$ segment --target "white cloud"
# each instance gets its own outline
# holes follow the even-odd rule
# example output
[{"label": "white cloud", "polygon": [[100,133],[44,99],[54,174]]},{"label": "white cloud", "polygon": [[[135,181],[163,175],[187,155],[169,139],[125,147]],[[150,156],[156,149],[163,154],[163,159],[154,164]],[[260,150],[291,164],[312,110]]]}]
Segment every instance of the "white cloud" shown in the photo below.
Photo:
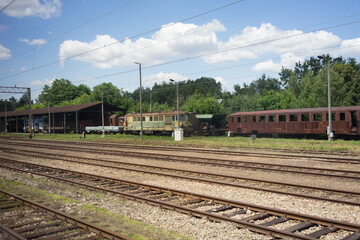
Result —
[{"label": "white cloud", "polygon": [[215,81],[219,83],[219,81],[222,85],[223,86],[224,86],[228,83],[224,80],[225,79],[219,76],[218,76],[213,79],[217,80]]},{"label": "white cloud", "polygon": [[0,60],[6,60],[10,58],[11,58],[10,49],[9,49],[5,47],[0,43]]},{"label": "white cloud", "polygon": [[47,85],[51,85],[55,79],[50,80],[46,79],[42,80],[36,80],[31,82],[30,85],[35,86],[42,86],[46,84]]},{"label": "white cloud", "polygon": [[9,16],[18,18],[22,18],[32,16],[39,17],[45,19],[51,18],[53,16],[59,16],[61,13],[61,8],[62,4],[60,0],[16,0],[4,10],[4,13]]},{"label": "white cloud", "polygon": [[[120,43],[109,35],[97,35],[93,41],[85,42],[74,40],[66,40],[60,46],[58,55],[62,66],[68,58],[75,60],[89,63],[96,67],[105,69],[115,67],[131,66],[135,61],[140,62],[145,66],[160,64],[175,59],[190,57],[213,52],[201,58],[208,64],[235,62],[244,59],[268,58],[269,60],[259,63],[252,69],[256,71],[278,71],[283,66],[292,69],[296,62],[301,61],[317,52],[326,51],[331,48],[346,53],[351,56],[360,55],[360,42],[360,38],[348,40],[343,40],[330,32],[320,31],[305,33],[299,30],[282,30],[269,23],[263,23],[259,27],[251,26],[245,27],[240,34],[236,34],[225,41],[220,41],[216,34],[221,31],[227,30],[217,19],[203,25],[187,24],[182,23],[165,25],[158,31],[148,38],[140,38],[135,41],[128,39]],[[275,58],[281,58],[276,63]]]},{"label": "white cloud", "polygon": [[[59,54],[59,59],[65,59],[84,52],[92,51],[91,52],[72,58],[76,60],[90,63],[94,66],[100,68],[110,68],[114,66],[120,67],[133,65],[133,62],[137,61],[149,65],[162,63],[176,56],[193,56],[212,49],[216,50],[218,41],[216,34],[217,31],[225,31],[224,26],[216,19],[211,22],[203,25],[187,24],[182,23],[165,25],[158,31],[149,38],[140,38],[135,41],[128,39],[120,43],[116,43],[118,40],[108,35],[97,35],[95,40],[88,42],[82,42],[75,40],[66,40],[60,45]],[[100,50],[90,51],[97,48]]]},{"label": "white cloud", "polygon": [[[225,42],[219,42],[218,46],[218,50],[224,52],[206,57],[203,59],[208,63],[217,63],[231,61],[237,61],[241,59],[253,59],[266,54],[285,54],[290,52],[303,51],[308,51],[311,56],[311,51],[321,49],[338,46],[341,42],[341,39],[331,33],[324,31],[320,31],[307,33],[297,30],[289,30],[285,31],[277,28],[270,23],[264,23],[259,27],[245,27],[241,34],[235,35]],[[269,62],[266,62],[267,67],[276,67]],[[263,65],[265,68],[265,62]]]},{"label": "white cloud", "polygon": [[45,39],[34,39],[32,40],[20,38],[19,40],[20,42],[24,42],[28,44],[29,45],[42,45],[46,44],[47,40]]},{"label": "white cloud", "polygon": [[172,80],[179,81],[188,80],[188,77],[181,74],[175,73],[174,72],[168,73],[160,72],[156,74],[147,75],[149,76],[144,76],[143,80],[144,86],[151,87],[156,83],[161,84],[159,83],[165,82],[169,82],[169,79],[174,79]]},{"label": "white cloud", "polygon": [[281,54],[280,59],[281,59],[279,63],[274,63],[272,59],[267,60],[256,64],[253,68],[254,71],[263,72],[263,71],[267,71],[280,72],[282,67],[289,68],[287,69],[292,69],[295,67],[295,63],[304,61],[304,58],[302,57],[297,56],[292,53]]},{"label": "white cloud", "polygon": [[256,64],[253,68],[254,71],[260,71],[258,72],[269,71],[277,71],[281,70],[281,66],[282,65],[274,63],[270,58],[270,60],[264,61]]},{"label": "white cloud", "polygon": [[341,44],[339,51],[341,55],[354,56],[352,57],[359,56],[360,56],[360,38],[358,38],[354,39],[344,40]]}]

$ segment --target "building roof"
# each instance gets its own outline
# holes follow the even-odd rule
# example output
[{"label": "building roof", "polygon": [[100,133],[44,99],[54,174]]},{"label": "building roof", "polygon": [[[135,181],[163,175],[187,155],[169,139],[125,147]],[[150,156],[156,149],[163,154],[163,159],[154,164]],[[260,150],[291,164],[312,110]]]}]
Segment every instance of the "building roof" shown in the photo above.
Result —
[{"label": "building roof", "polygon": [[[274,114],[278,114],[297,113],[309,113],[324,112],[328,111],[328,110],[327,106],[323,108],[308,108],[296,109],[276,110],[255,111],[247,112],[237,112],[229,115],[229,116],[246,115],[259,115]],[[345,107],[331,107],[332,112],[333,111],[360,111],[360,106],[347,106]]]},{"label": "building roof", "polygon": [[[50,110],[51,114],[56,113],[75,112],[80,111],[92,107],[99,105],[101,105],[101,102],[97,102],[93,103],[90,103],[74,105],[55,107],[51,107]],[[24,116],[28,116],[30,111],[26,110],[21,110],[19,111],[13,111],[7,112],[7,117]],[[35,115],[48,114],[49,110],[48,108],[41,108],[39,109],[32,109],[32,115]],[[104,103],[104,106],[113,110],[115,110],[119,108],[117,108],[108,104]],[[4,117],[5,116],[5,112],[0,112],[0,117]]]}]

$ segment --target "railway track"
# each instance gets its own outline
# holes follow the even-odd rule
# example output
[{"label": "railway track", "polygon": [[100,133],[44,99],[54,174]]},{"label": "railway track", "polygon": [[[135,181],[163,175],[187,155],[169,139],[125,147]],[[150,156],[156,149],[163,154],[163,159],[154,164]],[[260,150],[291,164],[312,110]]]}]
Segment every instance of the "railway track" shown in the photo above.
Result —
[{"label": "railway track", "polygon": [[[137,145],[117,143],[86,142],[78,142],[74,141],[70,143],[73,145],[92,147],[109,147],[118,150],[119,148],[128,149],[154,150],[165,151],[170,151],[193,152],[211,154],[227,155],[236,156],[241,156],[275,158],[286,158],[291,159],[300,157],[314,160],[324,162],[336,162],[341,163],[360,164],[359,154],[351,154],[342,152],[338,153],[337,152],[319,151],[298,150],[284,149],[274,149],[276,151],[282,152],[286,152],[286,154],[273,153],[265,152],[258,152],[262,150],[267,151],[272,149],[264,148],[256,149],[256,152],[223,150],[209,149],[191,148],[183,147],[161,146],[155,146]],[[11,141],[18,142],[28,143],[35,142],[49,144],[49,143],[58,144],[65,144],[68,142],[57,140],[31,140],[19,138],[11,138]],[[9,142],[10,138],[6,137],[2,137],[0,141],[4,141]],[[254,150],[253,148],[240,148],[243,149],[249,149]]]},{"label": "railway track", "polygon": [[235,224],[239,227],[244,228],[260,233],[282,238],[311,239],[317,239],[324,236],[331,235],[338,239],[349,240],[360,239],[360,224],[351,223],[281,210],[272,208],[204,195],[141,183],[102,176],[61,169],[34,164],[15,162],[6,165],[2,160],[1,167],[25,173],[30,173],[69,183],[88,188],[114,193],[126,199],[142,202],[170,210],[176,211],[196,217],[201,217],[218,222],[229,222]]},{"label": "railway track", "polygon": [[4,190],[0,189],[0,239],[18,239],[22,240],[29,239],[69,239],[74,237],[84,239],[124,239],[128,240],[132,238],[108,230],[69,215],[46,206],[13,194]]},{"label": "railway track", "polygon": [[[250,161],[234,160],[224,160],[216,158],[194,157],[190,157],[166,154],[152,153],[131,152],[124,150],[118,150],[118,149],[110,151],[108,149],[79,147],[60,145],[31,144],[17,143],[10,143],[9,141],[8,145],[42,148],[47,149],[57,149],[80,152],[79,151],[88,153],[120,156],[122,157],[126,156],[131,157],[149,159],[171,161],[177,161],[185,163],[200,164],[205,164],[214,166],[245,169],[266,171],[283,173],[302,174],[309,176],[318,176],[349,179],[356,180],[360,180],[360,171],[334,169],[328,168],[324,168],[306,167],[289,165],[266,163],[259,163]],[[6,147],[0,148],[6,150]]]},{"label": "railway track", "polygon": [[[230,175],[218,174],[201,171],[192,171],[174,168],[170,168],[140,164],[119,161],[97,158],[84,157],[65,154],[45,153],[23,150],[19,151],[13,150],[6,150],[2,149],[3,153],[10,154],[27,158],[36,158],[43,159],[47,161],[52,160],[66,161],[69,162],[116,169],[121,170],[130,171],[161,176],[208,183],[234,187],[246,188],[263,191],[287,195],[291,195],[304,198],[347,204],[358,206],[360,206],[360,193],[358,192],[327,188],[323,188],[297,184],[287,184],[283,182],[268,181],[250,178],[244,178]],[[9,161],[16,162],[16,160],[3,157],[0,157],[3,162]]]}]

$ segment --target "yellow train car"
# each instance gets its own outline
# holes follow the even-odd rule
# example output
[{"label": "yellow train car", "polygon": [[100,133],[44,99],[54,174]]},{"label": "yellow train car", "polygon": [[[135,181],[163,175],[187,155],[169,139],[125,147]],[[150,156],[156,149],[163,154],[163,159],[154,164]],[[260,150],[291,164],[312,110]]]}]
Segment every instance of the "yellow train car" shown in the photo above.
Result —
[{"label": "yellow train car", "polygon": [[[165,112],[152,112],[142,113],[143,131],[144,134],[163,135],[171,135],[173,131],[177,128],[178,124],[177,115],[177,111],[169,111]],[[199,133],[199,128],[200,126],[199,121],[196,117],[194,113],[180,111],[179,116],[180,128],[182,128],[185,136]],[[125,115],[125,121],[124,130],[126,134],[139,134],[141,129],[141,124],[140,113],[133,113]]]}]

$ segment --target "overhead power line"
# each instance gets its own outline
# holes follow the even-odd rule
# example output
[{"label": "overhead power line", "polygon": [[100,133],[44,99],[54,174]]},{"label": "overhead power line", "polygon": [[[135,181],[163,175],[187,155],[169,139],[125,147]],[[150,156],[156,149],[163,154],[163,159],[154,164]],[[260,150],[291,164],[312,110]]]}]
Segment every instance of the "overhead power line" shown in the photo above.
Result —
[{"label": "overhead power line", "polygon": [[15,0],[12,0],[10,3],[3,7],[0,11],[1,12],[11,5],[14,1],[15,3]]},{"label": "overhead power line", "polygon": [[144,35],[155,32],[163,28],[167,28],[172,26],[204,15],[231,6],[239,3],[243,1],[244,0],[239,0],[232,3],[224,5],[220,7],[201,13],[174,23],[169,24],[165,26],[160,27],[141,33],[125,39],[115,41],[115,42],[99,47],[68,57],[51,62],[48,63],[37,67],[34,67],[25,71],[14,74],[0,79],[0,81],[6,79],[26,73],[32,71],[46,67],[57,63],[71,59],[77,57],[108,47],[122,42],[126,40],[137,38]]}]

